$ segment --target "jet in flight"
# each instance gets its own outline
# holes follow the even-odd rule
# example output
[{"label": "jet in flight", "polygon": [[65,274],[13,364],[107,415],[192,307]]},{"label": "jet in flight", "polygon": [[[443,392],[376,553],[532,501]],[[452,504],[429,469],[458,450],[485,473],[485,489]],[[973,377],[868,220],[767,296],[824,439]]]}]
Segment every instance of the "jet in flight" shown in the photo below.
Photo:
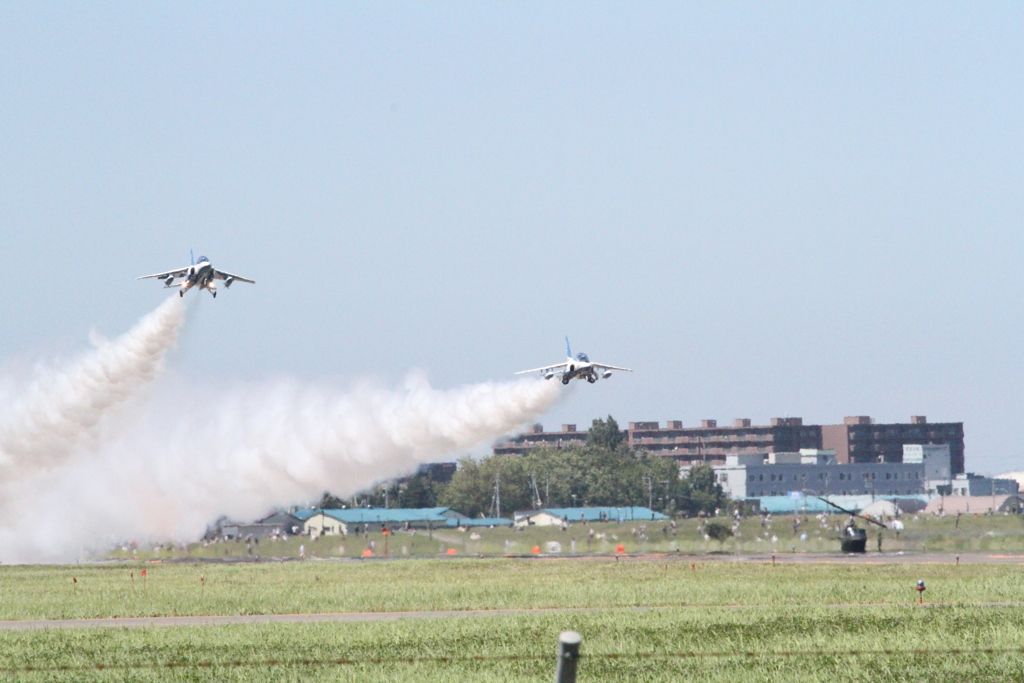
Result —
[{"label": "jet in flight", "polygon": [[572,378],[585,379],[590,383],[596,383],[599,377],[607,379],[611,377],[612,370],[633,372],[631,369],[591,362],[585,353],[579,353],[574,359],[568,339],[566,336],[567,358],[565,362],[519,372],[514,374],[525,374],[535,372],[541,372],[548,381],[557,375],[561,375],[561,382],[566,386]]},{"label": "jet in flight", "polygon": [[[235,281],[239,281],[255,284],[255,281],[214,269],[206,256],[200,256],[197,263],[193,256],[192,263],[189,267],[140,277],[136,279],[156,278],[164,281],[165,288],[178,287],[180,296],[193,287],[208,290],[215,299],[217,294],[216,280],[224,280],[225,288],[229,288]],[[178,285],[173,282],[177,279],[183,279]]]}]

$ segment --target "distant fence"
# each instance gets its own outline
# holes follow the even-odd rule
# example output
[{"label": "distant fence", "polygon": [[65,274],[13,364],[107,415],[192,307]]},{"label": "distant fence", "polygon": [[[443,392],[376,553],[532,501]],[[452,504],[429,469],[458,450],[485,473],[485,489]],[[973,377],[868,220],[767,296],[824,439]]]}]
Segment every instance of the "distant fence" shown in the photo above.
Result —
[{"label": "distant fence", "polygon": [[[1024,655],[1024,648],[856,649],[847,650],[819,649],[756,652],[736,651],[659,652],[581,653],[579,635],[572,632],[564,632],[560,637],[560,648],[557,658],[556,683],[575,683],[577,664],[585,665],[586,660],[602,660],[740,658],[751,659],[882,656],[891,657],[914,655]],[[248,660],[202,661],[175,661],[134,664],[95,664],[0,667],[0,674],[78,672],[113,670],[160,670],[258,667],[341,666],[399,664],[453,664],[480,662],[551,661],[552,654],[440,657],[350,658],[283,658]]]}]

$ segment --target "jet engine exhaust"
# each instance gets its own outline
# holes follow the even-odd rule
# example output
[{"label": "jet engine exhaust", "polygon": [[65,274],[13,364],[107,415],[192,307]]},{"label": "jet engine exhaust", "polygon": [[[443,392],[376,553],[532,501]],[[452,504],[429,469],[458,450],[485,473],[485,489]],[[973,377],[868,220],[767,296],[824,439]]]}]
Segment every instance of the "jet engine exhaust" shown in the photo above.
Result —
[{"label": "jet engine exhaust", "polygon": [[365,382],[348,389],[289,380],[224,388],[171,378],[153,391],[142,391],[163,369],[166,352],[174,345],[187,309],[174,296],[116,340],[102,342],[76,360],[41,371],[31,384],[0,396],[0,562],[67,562],[82,558],[83,547],[100,555],[118,540],[193,541],[219,516],[253,520],[275,507],[316,501],[325,489],[344,497],[380,481],[411,471],[418,463],[455,457],[537,420],[563,393],[559,384],[535,380],[474,384],[447,390],[433,389],[421,374],[411,373],[400,388],[386,389]]},{"label": "jet engine exhaust", "polygon": [[179,330],[185,319],[185,308],[178,298],[172,297],[142,319],[129,331],[113,341],[96,340],[94,349],[67,363],[40,369],[26,386],[14,387],[0,405],[0,487],[36,471],[60,465],[76,450],[101,438],[104,416],[124,403],[159,375],[163,368],[165,355],[176,343]]}]

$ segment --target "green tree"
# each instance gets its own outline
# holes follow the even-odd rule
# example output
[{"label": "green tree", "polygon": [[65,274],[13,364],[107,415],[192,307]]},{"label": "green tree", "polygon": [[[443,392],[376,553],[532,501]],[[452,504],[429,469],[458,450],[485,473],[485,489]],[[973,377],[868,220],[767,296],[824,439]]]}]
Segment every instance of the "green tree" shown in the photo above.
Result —
[{"label": "green tree", "polygon": [[705,534],[713,540],[720,542],[720,543],[733,536],[733,531],[727,524],[716,521],[710,521],[705,528]]},{"label": "green tree", "polygon": [[[514,511],[538,507],[607,506],[647,506],[649,501],[656,510],[689,514],[711,512],[725,504],[722,488],[715,483],[713,470],[707,466],[693,468],[686,479],[680,478],[678,464],[671,459],[636,451],[624,441],[616,421],[610,414],[606,420],[594,420],[585,445],[565,448],[542,447],[530,450],[524,456],[489,456],[478,460],[468,457],[459,460],[457,472],[448,484],[435,484],[433,489],[435,504],[450,507],[468,516],[489,515],[496,511],[495,486],[500,474],[501,512],[507,516]],[[402,501],[412,501],[413,480],[410,480]]]},{"label": "green tree", "polygon": [[324,509],[340,509],[348,505],[341,499],[335,496],[326,490],[317,505],[317,507]]},{"label": "green tree", "polygon": [[680,507],[692,515],[700,512],[711,513],[725,505],[726,497],[722,488],[715,480],[715,474],[713,468],[708,465],[696,465],[689,470],[689,476],[683,480],[686,499],[686,505]]},{"label": "green tree", "polygon": [[459,467],[452,479],[439,494],[439,503],[471,517],[486,516],[498,513],[498,495],[500,490],[500,513],[507,518],[516,510],[531,508],[532,489],[525,458],[515,456],[488,456],[477,461],[467,456],[459,461]]},{"label": "green tree", "polygon": [[467,456],[458,461],[458,468],[452,479],[444,487],[439,495],[439,504],[451,508],[471,517],[477,517],[487,509],[491,493],[489,484],[485,479],[485,475],[479,462],[471,457]]},{"label": "green tree", "polygon": [[610,414],[606,421],[597,418],[592,421],[592,425],[588,431],[587,441],[586,443],[587,447],[596,447],[605,448],[614,452],[623,441],[623,435],[617,423]]},{"label": "green tree", "polygon": [[425,474],[417,473],[407,479],[404,483],[400,484],[401,495],[399,499],[402,507],[411,508],[421,508],[436,507],[437,503],[439,484]]}]

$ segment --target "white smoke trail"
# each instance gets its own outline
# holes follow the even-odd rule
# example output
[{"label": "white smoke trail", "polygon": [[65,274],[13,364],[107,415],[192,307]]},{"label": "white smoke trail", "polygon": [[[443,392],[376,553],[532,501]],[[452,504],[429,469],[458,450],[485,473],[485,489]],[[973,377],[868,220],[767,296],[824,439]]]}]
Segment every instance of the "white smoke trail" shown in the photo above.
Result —
[{"label": "white smoke trail", "polygon": [[41,474],[21,484],[0,519],[0,560],[7,562],[67,561],[76,558],[82,546],[99,546],[122,538],[194,540],[210,521],[221,515],[250,520],[273,506],[314,499],[326,489],[343,496],[413,468],[416,463],[450,456],[515,430],[545,412],[559,395],[560,384],[536,380],[479,384],[447,391],[433,390],[422,376],[413,374],[399,391],[386,391],[364,384],[347,393],[287,381],[219,394],[213,387],[201,387],[200,402],[155,408],[145,422],[129,434],[78,455],[62,469]]},{"label": "white smoke trail", "polygon": [[184,321],[184,306],[178,297],[172,297],[136,324],[130,331],[113,341],[94,339],[95,348],[67,365],[41,369],[27,388],[13,390],[13,397],[0,407],[0,482],[7,485],[32,473],[56,466],[70,457],[75,450],[94,442],[99,438],[102,418],[123,403],[158,375],[162,368],[165,354],[176,343],[178,331]]}]

